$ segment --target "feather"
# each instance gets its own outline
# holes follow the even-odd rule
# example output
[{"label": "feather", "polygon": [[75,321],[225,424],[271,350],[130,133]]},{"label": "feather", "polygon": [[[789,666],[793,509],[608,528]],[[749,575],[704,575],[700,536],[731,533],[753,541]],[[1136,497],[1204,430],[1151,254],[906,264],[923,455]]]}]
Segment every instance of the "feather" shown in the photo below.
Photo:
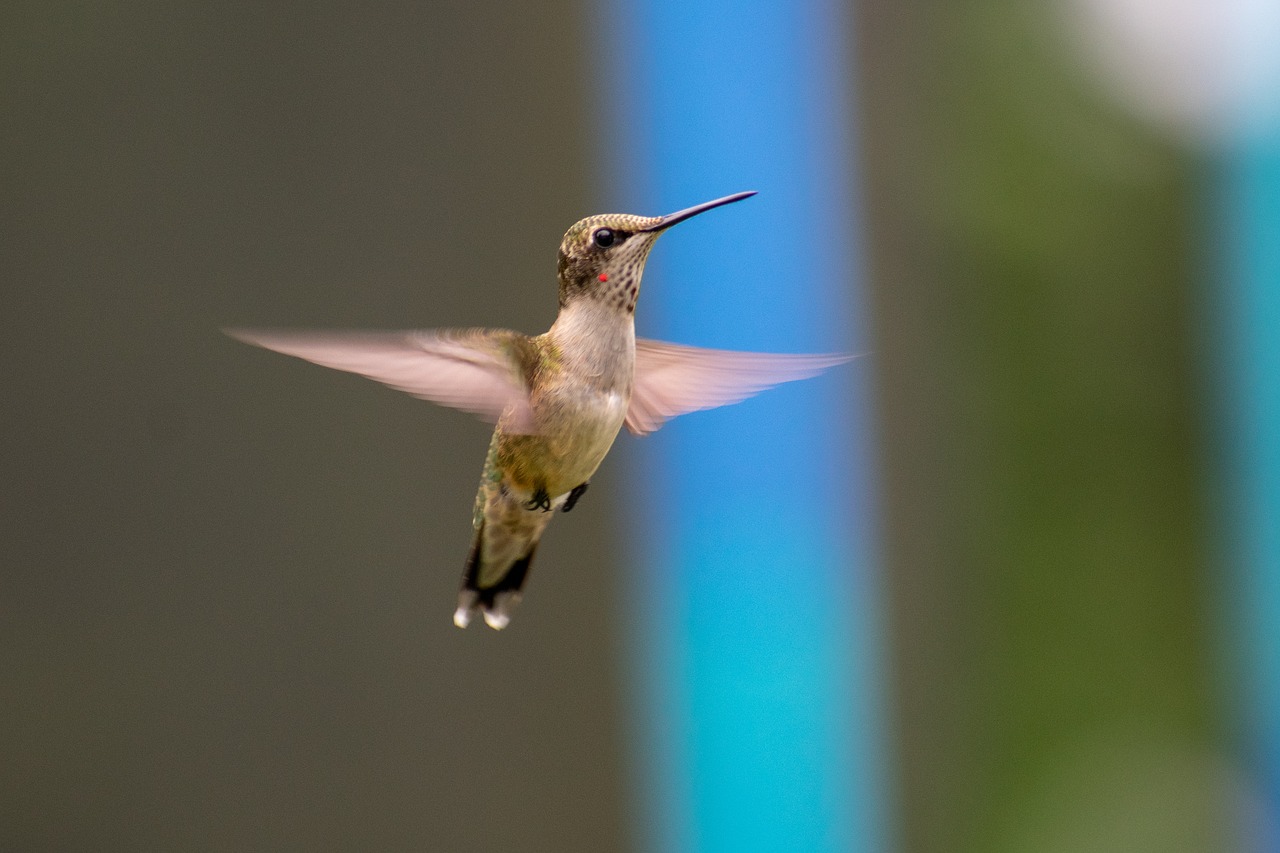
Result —
[{"label": "feather", "polygon": [[682,414],[738,402],[777,384],[811,377],[830,367],[850,360],[855,356],[839,354],[799,355],[744,352],[698,348],[637,338],[634,388],[625,422],[626,427],[634,434],[646,435],[658,429],[665,421]]},{"label": "feather", "polygon": [[532,433],[534,429],[528,389],[518,353],[524,337],[512,331],[480,329],[388,332],[227,329],[226,333],[238,340],[332,368],[358,374],[417,397],[474,414],[493,424],[505,415],[504,429],[513,433]]}]

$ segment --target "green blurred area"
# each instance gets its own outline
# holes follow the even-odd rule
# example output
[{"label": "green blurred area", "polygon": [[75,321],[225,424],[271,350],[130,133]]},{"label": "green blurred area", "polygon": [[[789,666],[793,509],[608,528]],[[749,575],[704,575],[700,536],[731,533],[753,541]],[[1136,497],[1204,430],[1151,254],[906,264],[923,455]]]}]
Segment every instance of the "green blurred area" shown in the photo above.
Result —
[{"label": "green blurred area", "polygon": [[1199,359],[1197,158],[1120,111],[1080,73],[1060,32],[1062,10],[1042,4],[978,0],[963,3],[871,2],[861,5],[859,41],[871,256],[883,446],[902,846],[907,851],[1214,851],[1231,850],[1232,777],[1218,753],[1222,709],[1214,669],[1216,578],[1209,573]]}]

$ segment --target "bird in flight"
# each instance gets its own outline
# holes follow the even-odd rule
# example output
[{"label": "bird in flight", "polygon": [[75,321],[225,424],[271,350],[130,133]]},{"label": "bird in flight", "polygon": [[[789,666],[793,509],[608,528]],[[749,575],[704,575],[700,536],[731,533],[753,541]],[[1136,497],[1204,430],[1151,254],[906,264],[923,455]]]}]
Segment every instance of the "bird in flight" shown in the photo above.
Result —
[{"label": "bird in flight", "polygon": [[559,313],[549,331],[536,337],[501,329],[445,329],[389,332],[228,329],[227,333],[242,341],[329,367],[362,375],[414,396],[472,413],[496,425],[485,461],[473,518],[474,535],[464,570],[453,621],[464,629],[478,614],[493,629],[506,628],[519,601],[537,545],[555,510],[572,510],[623,426],[643,437],[678,415],[737,402],[776,384],[810,377],[852,357],[847,355],[773,354],[705,349],[635,337],[634,316],[644,265],[658,237],[672,226],[711,209],[748,198],[755,192],[742,192],[659,217],[613,214],[591,216],[576,223],[564,235],[559,250]]}]

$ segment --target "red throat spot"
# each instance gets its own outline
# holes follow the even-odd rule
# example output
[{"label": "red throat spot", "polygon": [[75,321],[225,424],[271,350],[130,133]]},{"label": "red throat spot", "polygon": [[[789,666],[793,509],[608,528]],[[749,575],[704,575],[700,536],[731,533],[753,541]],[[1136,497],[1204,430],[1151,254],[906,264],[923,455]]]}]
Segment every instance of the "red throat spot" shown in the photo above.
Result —
[{"label": "red throat spot", "polygon": [[607,273],[600,273],[597,279],[601,282],[608,282],[608,277]]}]

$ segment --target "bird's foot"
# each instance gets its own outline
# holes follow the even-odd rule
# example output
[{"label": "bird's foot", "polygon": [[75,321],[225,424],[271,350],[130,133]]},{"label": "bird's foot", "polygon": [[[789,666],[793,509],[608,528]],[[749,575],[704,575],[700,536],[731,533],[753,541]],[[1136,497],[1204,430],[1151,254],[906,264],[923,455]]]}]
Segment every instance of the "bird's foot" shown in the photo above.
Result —
[{"label": "bird's foot", "polygon": [[582,496],[588,490],[589,482],[584,482],[571,490],[562,507],[562,512],[567,512],[571,511]]},{"label": "bird's foot", "polygon": [[525,508],[532,511],[540,509],[544,512],[551,512],[551,498],[545,489],[539,488],[534,494],[530,501],[526,503]]}]

